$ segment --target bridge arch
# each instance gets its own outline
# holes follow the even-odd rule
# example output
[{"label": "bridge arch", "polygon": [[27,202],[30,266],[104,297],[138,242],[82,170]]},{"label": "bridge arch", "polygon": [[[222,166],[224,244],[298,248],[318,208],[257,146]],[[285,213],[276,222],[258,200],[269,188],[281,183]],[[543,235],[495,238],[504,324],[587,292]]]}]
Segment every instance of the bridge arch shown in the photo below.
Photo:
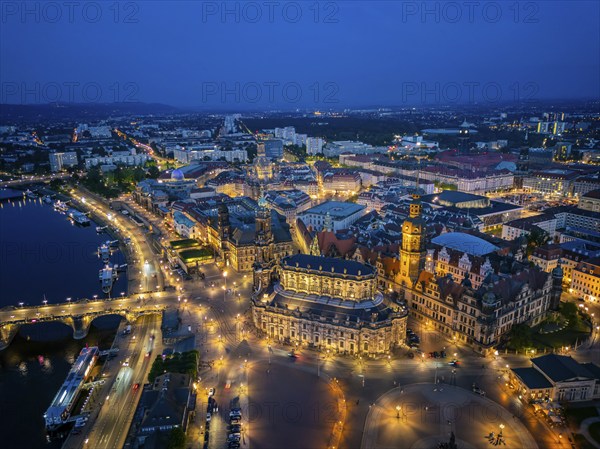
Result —
[{"label": "bridge arch", "polygon": [[161,314],[167,307],[163,305],[155,307],[121,308],[107,309],[102,311],[90,312],[77,315],[72,315],[40,317],[33,320],[23,320],[12,322],[0,323],[0,351],[8,347],[22,326],[28,324],[34,324],[46,322],[60,322],[72,328],[73,332],[73,338],[77,340],[83,339],[88,335],[92,322],[98,317],[114,315],[123,317],[129,323],[136,321],[141,316],[151,314]]}]

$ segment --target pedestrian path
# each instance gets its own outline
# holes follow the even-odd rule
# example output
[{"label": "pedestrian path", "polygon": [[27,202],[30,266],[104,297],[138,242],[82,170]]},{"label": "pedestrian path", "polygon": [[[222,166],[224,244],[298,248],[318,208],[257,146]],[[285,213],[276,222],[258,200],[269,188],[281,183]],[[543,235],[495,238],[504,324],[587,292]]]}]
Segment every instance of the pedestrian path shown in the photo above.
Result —
[{"label": "pedestrian path", "polygon": [[595,423],[600,423],[600,417],[594,417],[588,418],[583,420],[580,425],[579,433],[584,436],[589,443],[594,447],[600,449],[600,445],[591,435],[589,431],[589,426]]}]

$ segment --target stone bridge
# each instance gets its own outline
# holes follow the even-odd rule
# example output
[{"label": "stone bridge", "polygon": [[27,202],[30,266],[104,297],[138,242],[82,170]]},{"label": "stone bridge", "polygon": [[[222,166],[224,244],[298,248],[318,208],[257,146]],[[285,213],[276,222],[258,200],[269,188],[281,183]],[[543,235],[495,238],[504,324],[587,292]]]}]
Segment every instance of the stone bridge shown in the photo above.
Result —
[{"label": "stone bridge", "polygon": [[176,296],[161,292],[145,298],[131,297],[124,297],[102,300],[82,300],[75,302],[71,302],[38,306],[6,307],[0,310],[0,350],[6,349],[22,325],[54,321],[63,323],[73,328],[73,337],[78,340],[87,336],[92,321],[100,316],[117,315],[124,317],[128,322],[132,322],[142,315],[151,314],[161,314],[167,307],[176,307],[178,302]]}]

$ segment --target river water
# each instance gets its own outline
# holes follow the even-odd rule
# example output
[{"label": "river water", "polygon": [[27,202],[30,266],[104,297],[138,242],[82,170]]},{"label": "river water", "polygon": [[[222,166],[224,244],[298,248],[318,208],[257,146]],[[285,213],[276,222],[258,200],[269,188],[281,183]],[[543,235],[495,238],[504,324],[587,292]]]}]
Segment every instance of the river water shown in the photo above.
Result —
[{"label": "river water", "polygon": [[[110,237],[105,234],[97,234],[95,222],[88,227],[75,226],[68,218],[40,200],[26,200],[0,202],[0,307],[20,304],[40,305],[45,298],[49,303],[62,302],[69,298],[74,301],[80,298],[104,297],[98,278],[102,263],[97,255],[97,247]],[[44,429],[43,414],[63,381],[77,355],[85,344],[98,345],[102,348],[110,347],[120,318],[111,316],[95,319],[87,339],[73,341],[71,328],[59,323],[45,323],[23,326],[9,347],[0,353],[0,398],[2,413],[0,421],[1,448],[6,449],[54,449],[60,447],[60,442],[47,443]],[[113,285],[113,296],[126,291],[127,281],[124,274]],[[118,252],[112,255],[111,263],[125,264],[124,256]]]}]

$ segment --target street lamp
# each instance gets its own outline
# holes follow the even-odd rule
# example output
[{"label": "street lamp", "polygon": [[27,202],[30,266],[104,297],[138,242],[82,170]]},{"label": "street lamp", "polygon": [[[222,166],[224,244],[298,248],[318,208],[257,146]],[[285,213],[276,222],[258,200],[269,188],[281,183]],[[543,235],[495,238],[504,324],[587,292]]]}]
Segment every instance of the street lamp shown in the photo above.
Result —
[{"label": "street lamp", "polygon": [[396,419],[398,420],[400,419],[400,415],[401,407],[402,406],[398,405],[394,408],[396,408]]}]

